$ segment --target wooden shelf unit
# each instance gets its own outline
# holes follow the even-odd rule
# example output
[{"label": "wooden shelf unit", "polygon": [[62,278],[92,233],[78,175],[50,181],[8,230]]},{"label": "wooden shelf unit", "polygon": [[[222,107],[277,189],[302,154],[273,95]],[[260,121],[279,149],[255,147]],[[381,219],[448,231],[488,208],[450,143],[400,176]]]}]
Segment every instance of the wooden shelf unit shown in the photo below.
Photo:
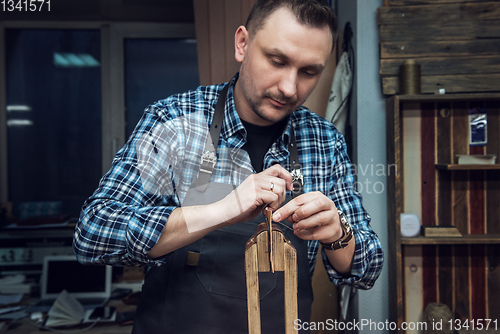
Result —
[{"label": "wooden shelf unit", "polygon": [[[440,302],[448,305],[456,317],[464,319],[500,319],[500,298],[488,298],[500,294],[500,165],[457,165],[456,154],[494,154],[500,157],[500,93],[486,94],[402,95],[396,95],[387,99],[387,163],[396,172],[388,176],[388,223],[390,247],[387,257],[390,268],[390,309],[391,321],[395,321],[401,327],[402,322],[421,321],[421,316],[426,305],[431,302]],[[424,225],[457,226],[463,237],[426,237],[402,238],[400,231],[400,213],[416,213]],[[469,146],[468,110],[473,108],[483,108],[487,109],[488,129],[488,144],[484,146]]]},{"label": "wooden shelf unit", "polygon": [[438,169],[447,170],[500,170],[500,164],[477,164],[473,165],[453,164],[436,164],[436,168]]},{"label": "wooden shelf unit", "polygon": [[401,243],[405,245],[459,245],[482,244],[500,244],[500,234],[471,234],[469,235],[464,235],[461,237],[424,237],[422,236],[409,238],[401,237]]}]

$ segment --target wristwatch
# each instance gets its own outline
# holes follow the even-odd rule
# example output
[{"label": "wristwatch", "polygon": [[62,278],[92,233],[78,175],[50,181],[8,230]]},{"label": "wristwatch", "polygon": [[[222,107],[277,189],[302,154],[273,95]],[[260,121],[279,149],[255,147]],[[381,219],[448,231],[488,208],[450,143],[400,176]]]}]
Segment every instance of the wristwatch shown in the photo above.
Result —
[{"label": "wristwatch", "polygon": [[320,243],[324,249],[329,250],[337,250],[346,247],[348,243],[352,238],[352,233],[353,235],[352,229],[346,217],[342,211],[337,209],[341,225],[342,231],[343,229],[343,234],[340,238],[333,242],[327,243],[320,242]]}]

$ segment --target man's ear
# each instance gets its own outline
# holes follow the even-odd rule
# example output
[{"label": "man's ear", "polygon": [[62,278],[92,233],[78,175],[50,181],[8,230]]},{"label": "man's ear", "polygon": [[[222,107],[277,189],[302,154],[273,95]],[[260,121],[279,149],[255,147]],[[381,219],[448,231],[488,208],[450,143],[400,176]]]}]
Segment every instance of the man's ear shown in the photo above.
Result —
[{"label": "man's ear", "polygon": [[239,26],[235,34],[235,60],[241,63],[243,60],[245,55],[249,40],[249,35],[247,30],[245,26]]}]

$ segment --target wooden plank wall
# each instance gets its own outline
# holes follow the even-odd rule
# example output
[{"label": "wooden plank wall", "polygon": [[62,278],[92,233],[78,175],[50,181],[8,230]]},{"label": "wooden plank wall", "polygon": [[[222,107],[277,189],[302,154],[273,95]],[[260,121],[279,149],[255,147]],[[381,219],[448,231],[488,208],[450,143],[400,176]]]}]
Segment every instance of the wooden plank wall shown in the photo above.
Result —
[{"label": "wooden plank wall", "polygon": [[234,58],[234,35],[238,27],[245,24],[247,16],[256,0],[194,0],[194,12],[198,50],[198,58],[200,78],[200,85],[206,85],[217,84],[230,80],[239,69],[239,64]]},{"label": "wooden plank wall", "polygon": [[500,1],[444,0],[385,0],[385,6],[377,9],[378,16],[380,51],[380,72],[384,95],[399,94],[399,67],[408,59],[414,59],[421,65],[421,93],[433,93],[443,87],[447,93],[470,92],[500,92]]},{"label": "wooden plank wall", "polygon": [[[414,109],[406,110],[402,117],[403,124],[411,122],[420,133],[417,139],[413,130],[404,134],[403,141],[407,135],[418,142],[419,152],[405,152],[404,156],[411,155],[420,155],[419,166],[412,168],[420,171],[412,175],[420,175],[419,180],[405,183],[405,208],[421,204],[421,220],[423,225],[448,225],[455,226],[464,234],[500,234],[500,171],[467,170],[453,171],[435,169],[435,163],[456,163],[456,154],[494,154],[500,157],[500,101],[484,101],[482,102],[454,102],[422,103],[419,110],[420,118],[413,117]],[[405,278],[406,321],[415,317],[407,312],[418,312],[414,308],[408,309],[408,305],[419,305],[423,307],[432,302],[440,302],[449,306],[456,318],[467,319],[500,319],[500,245],[424,245],[411,247],[421,247],[420,281],[409,277]],[[468,129],[468,110],[475,107],[487,109],[488,119],[488,144],[484,146],[469,146]],[[405,268],[416,261],[410,247],[402,257]],[[410,292],[421,290],[421,295]],[[420,284],[417,290],[414,284]],[[412,149],[409,145],[404,149]],[[407,197],[413,193],[412,199]],[[414,124],[418,119],[420,124]],[[407,189],[408,185],[414,189]]]}]

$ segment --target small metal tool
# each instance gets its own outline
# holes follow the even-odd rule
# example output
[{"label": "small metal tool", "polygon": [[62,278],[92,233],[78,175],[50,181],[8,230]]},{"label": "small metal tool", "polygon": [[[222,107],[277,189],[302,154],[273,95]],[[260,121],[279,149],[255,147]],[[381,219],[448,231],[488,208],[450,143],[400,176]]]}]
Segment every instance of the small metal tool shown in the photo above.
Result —
[{"label": "small metal tool", "polygon": [[274,272],[274,264],[273,247],[272,226],[273,225],[272,218],[272,212],[268,207],[264,210],[266,210],[266,215],[267,221],[266,221],[268,233],[268,247],[270,266],[270,270],[273,274]]}]

